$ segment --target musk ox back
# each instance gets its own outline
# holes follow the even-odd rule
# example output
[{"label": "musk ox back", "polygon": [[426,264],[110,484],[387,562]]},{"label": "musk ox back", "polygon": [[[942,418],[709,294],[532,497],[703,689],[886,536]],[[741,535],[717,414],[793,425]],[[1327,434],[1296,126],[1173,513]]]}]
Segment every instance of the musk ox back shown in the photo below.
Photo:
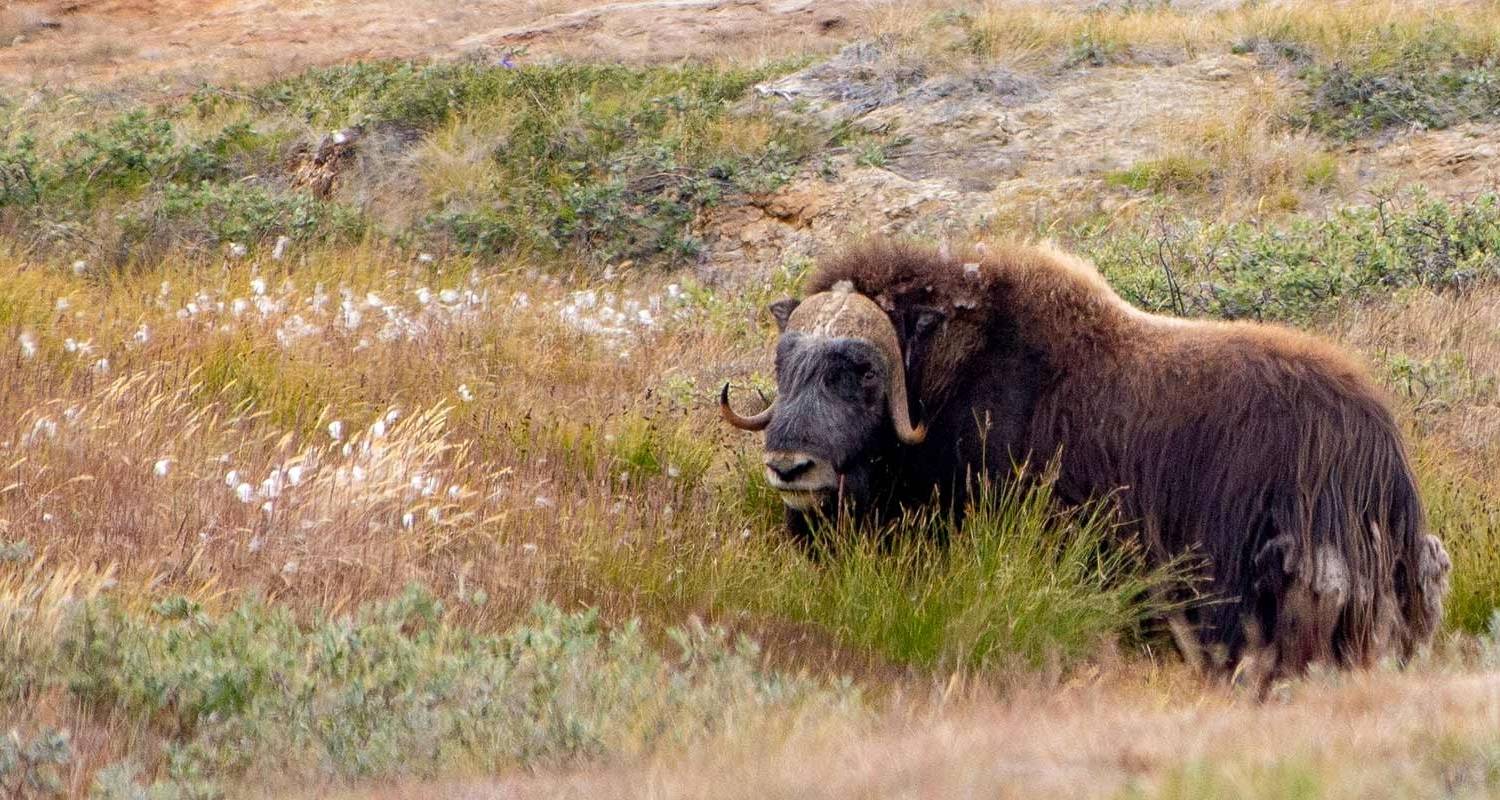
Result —
[{"label": "musk ox back", "polygon": [[1141,312],[1121,300],[1090,265],[1050,248],[1015,246],[953,257],[911,246],[877,242],[824,264],[808,281],[805,301],[783,300],[771,309],[782,330],[777,349],[777,398],[769,409],[743,418],[721,397],[724,418],[738,428],[766,431],[766,479],[783,494],[790,533],[806,541],[822,517],[843,512],[876,516],[935,498],[959,507],[974,475],[1007,477],[1017,463],[1058,460],[1058,495],[1070,503],[1109,498],[1158,563],[1177,558],[1197,565],[1196,601],[1171,621],[1179,643],[1190,657],[1202,648],[1225,669],[1254,654],[1267,677],[1298,673],[1314,662],[1361,667],[1386,654],[1405,659],[1430,639],[1440,620],[1449,564],[1442,544],[1428,533],[1402,436],[1380,392],[1350,358],[1315,338],[1269,325],[1179,320]]}]

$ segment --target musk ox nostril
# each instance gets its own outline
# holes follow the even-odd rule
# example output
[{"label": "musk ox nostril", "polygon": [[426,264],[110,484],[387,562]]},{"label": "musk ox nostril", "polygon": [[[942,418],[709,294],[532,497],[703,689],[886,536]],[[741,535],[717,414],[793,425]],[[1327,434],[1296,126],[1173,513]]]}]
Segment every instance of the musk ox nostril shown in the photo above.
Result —
[{"label": "musk ox nostril", "polygon": [[774,454],[766,457],[765,464],[781,481],[789,483],[806,474],[815,464],[813,459],[805,456],[793,454]]}]

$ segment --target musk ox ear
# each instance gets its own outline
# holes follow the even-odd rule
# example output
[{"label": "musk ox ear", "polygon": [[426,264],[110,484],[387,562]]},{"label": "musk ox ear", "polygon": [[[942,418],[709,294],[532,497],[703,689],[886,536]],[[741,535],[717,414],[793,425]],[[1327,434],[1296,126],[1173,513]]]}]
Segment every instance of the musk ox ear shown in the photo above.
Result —
[{"label": "musk ox ear", "polygon": [[791,315],[801,302],[796,299],[788,298],[771,303],[767,308],[776,321],[779,331],[784,332],[788,324]]}]

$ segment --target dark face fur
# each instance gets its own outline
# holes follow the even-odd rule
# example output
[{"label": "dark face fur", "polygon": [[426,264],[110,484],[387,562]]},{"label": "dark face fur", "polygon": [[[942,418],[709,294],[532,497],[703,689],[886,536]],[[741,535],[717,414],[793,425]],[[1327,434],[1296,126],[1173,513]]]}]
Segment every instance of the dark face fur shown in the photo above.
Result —
[{"label": "dark face fur", "polygon": [[720,395],[720,412],[727,423],[741,430],[765,432],[765,466],[768,483],[780,493],[794,529],[818,516],[832,517],[845,508],[861,514],[870,510],[899,447],[922,443],[926,428],[912,424],[906,381],[912,346],[942,318],[938,312],[923,307],[893,318],[877,304],[845,283],[801,301],[783,300],[769,307],[781,330],[776,352],[777,400],[753,417],[742,417],[730,406],[727,383]]},{"label": "dark face fur", "polygon": [[793,330],[782,335],[777,346],[776,365],[778,408],[765,432],[766,478],[790,509],[802,512],[832,514],[841,502],[860,508],[868,503],[874,477],[887,450],[894,445],[888,408],[889,367],[884,356],[870,343],[854,338],[811,336]]}]

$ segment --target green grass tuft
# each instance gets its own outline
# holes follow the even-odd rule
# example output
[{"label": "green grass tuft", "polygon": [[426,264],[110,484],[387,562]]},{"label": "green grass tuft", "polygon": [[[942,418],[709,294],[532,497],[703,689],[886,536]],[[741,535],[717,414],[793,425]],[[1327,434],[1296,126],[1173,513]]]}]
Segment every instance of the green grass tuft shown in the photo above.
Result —
[{"label": "green grass tuft", "polygon": [[[716,611],[748,611],[821,627],[839,642],[872,652],[889,661],[937,669],[985,669],[1053,663],[1068,667],[1098,652],[1100,647],[1133,633],[1158,612],[1149,592],[1169,576],[1142,570],[1134,544],[1122,541],[1103,505],[1072,512],[1057,511],[1049,484],[1017,481],[1002,487],[984,486],[960,523],[934,511],[916,515],[878,531],[832,530],[819,564],[808,560],[773,529],[780,515],[758,517],[767,539],[742,543],[731,535],[728,542],[668,555],[649,547],[612,554],[596,566],[605,581],[623,582],[670,605],[706,606]],[[746,480],[747,505],[779,505],[756,481]]]}]

